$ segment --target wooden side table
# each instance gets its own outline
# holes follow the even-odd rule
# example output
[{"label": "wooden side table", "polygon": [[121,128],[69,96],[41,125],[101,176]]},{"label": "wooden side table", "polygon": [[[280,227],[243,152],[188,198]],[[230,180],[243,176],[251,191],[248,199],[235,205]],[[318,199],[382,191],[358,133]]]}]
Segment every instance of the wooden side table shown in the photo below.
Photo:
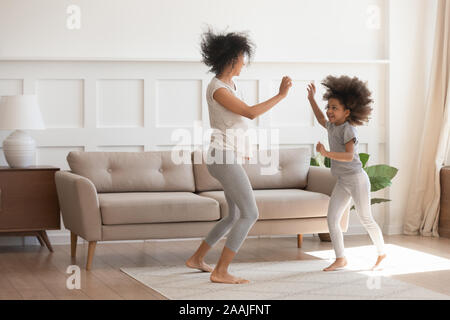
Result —
[{"label": "wooden side table", "polygon": [[49,251],[54,252],[47,235],[46,230],[60,230],[60,211],[55,182],[55,172],[61,169],[50,166],[32,166],[24,168],[13,168],[0,166],[0,235],[19,235],[21,236],[32,235],[36,236],[42,247],[45,243]]},{"label": "wooden side table", "polygon": [[438,234],[442,237],[450,238],[450,166],[442,168],[440,172],[441,197],[440,202],[440,210],[439,217]]}]

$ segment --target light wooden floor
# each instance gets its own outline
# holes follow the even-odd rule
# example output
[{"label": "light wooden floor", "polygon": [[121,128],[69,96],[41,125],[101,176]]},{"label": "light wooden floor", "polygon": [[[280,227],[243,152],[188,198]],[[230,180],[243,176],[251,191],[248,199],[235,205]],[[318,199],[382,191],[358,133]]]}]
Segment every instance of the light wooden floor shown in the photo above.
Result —
[{"label": "light wooden floor", "polygon": [[[119,267],[135,267],[182,264],[195,251],[201,240],[185,240],[181,241],[152,241],[136,243],[98,243],[95,254],[92,270],[88,272],[84,270],[87,252],[87,244],[78,244],[76,261],[70,258],[70,245],[53,245],[54,253],[50,253],[45,247],[35,246],[20,246],[0,247],[0,299],[165,299],[164,297],[120,271]],[[298,260],[305,259],[319,259],[304,252],[332,249],[330,242],[321,242],[316,236],[304,238],[302,248],[298,250],[296,237],[270,238],[248,238],[235,258],[235,262]],[[450,239],[415,236],[397,235],[393,236],[385,236],[385,242],[420,251],[444,258],[450,259]],[[391,276],[394,278],[445,294],[450,295],[450,270],[426,272]],[[75,263],[81,267],[81,290],[67,290],[66,281],[69,276],[66,272],[67,267]],[[349,236],[345,235],[345,244],[347,248],[371,244],[369,237],[365,235]],[[215,264],[220,254],[224,239],[207,254],[206,262]]]}]

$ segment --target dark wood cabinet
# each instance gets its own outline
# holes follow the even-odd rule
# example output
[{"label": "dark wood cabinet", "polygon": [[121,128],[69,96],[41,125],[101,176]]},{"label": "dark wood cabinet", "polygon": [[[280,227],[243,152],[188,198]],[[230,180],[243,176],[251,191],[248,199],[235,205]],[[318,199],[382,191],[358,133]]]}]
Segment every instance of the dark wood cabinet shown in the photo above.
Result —
[{"label": "dark wood cabinet", "polygon": [[60,230],[60,211],[55,182],[55,172],[61,169],[50,166],[33,166],[25,168],[13,168],[0,166],[0,235],[33,235],[37,237],[42,246],[44,243],[51,252],[53,250],[47,236],[46,230]]},{"label": "dark wood cabinet", "polygon": [[450,238],[450,166],[442,168],[440,172],[441,197],[440,206],[439,222],[438,231],[439,235],[443,237]]}]

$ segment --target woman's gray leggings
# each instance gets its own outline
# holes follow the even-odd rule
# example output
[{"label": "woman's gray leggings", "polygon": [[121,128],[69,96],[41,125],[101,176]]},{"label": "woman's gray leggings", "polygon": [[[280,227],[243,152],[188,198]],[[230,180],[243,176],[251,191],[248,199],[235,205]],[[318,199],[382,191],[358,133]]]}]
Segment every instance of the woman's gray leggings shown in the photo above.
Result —
[{"label": "woman's gray leggings", "polygon": [[338,176],[336,184],[331,195],[327,216],[330,235],[337,259],[344,257],[344,241],[342,232],[340,226],[340,220],[345,209],[349,204],[352,198],[355,205],[356,212],[363,226],[364,226],[377,249],[378,255],[384,254],[384,242],[382,233],[378,225],[372,217],[370,199],[370,189],[371,191],[370,181],[366,172],[363,170],[359,173],[346,176]]},{"label": "woman's gray leggings", "polygon": [[[216,243],[229,231],[225,246],[234,252],[238,251],[252,226],[257,220],[259,215],[252,187],[248,177],[241,164],[236,163],[231,151],[223,151],[224,157],[223,163],[212,163],[207,165],[209,173],[220,182],[223,188],[228,206],[228,215],[220,220],[209,233],[205,239],[205,241],[208,245],[212,246]],[[225,161],[226,153],[230,160],[230,154],[233,161]],[[222,152],[222,150],[212,149],[213,156],[216,151]]]}]

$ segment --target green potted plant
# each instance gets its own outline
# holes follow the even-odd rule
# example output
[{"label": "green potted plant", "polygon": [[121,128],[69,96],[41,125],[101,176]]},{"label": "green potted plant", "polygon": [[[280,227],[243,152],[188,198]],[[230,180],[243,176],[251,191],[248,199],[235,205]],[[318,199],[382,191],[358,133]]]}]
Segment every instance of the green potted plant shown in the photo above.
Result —
[{"label": "green potted plant", "polygon": [[[397,168],[382,164],[378,165],[367,166],[370,155],[366,153],[359,153],[359,157],[362,163],[363,168],[366,172],[369,178],[371,186],[371,192],[375,192],[383,189],[387,187],[392,185],[392,180],[396,175],[398,171]],[[331,165],[331,160],[327,157],[317,154],[315,158],[311,158],[310,166],[324,166],[330,169]],[[380,198],[371,198],[371,205],[376,204],[392,201],[390,199]],[[324,234],[319,234],[320,239],[323,241],[331,241],[328,232]],[[353,210],[356,208],[352,205],[351,210]]]}]

